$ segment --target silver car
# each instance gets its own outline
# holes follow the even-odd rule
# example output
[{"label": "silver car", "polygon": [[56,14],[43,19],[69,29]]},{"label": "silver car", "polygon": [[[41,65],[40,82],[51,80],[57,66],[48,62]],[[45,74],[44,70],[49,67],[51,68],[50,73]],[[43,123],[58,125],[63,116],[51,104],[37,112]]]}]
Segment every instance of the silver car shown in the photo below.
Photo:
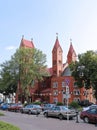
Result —
[{"label": "silver car", "polygon": [[45,117],[50,117],[48,116],[53,117],[58,117],[61,121],[63,118],[70,119],[71,119],[76,116],[76,111],[74,110],[72,110],[68,108],[65,106],[56,106],[48,110],[45,110],[43,113]]},{"label": "silver car", "polygon": [[22,113],[35,114],[40,114],[42,111],[42,107],[40,105],[30,104],[31,105],[26,105],[26,106],[20,109],[21,114]]}]

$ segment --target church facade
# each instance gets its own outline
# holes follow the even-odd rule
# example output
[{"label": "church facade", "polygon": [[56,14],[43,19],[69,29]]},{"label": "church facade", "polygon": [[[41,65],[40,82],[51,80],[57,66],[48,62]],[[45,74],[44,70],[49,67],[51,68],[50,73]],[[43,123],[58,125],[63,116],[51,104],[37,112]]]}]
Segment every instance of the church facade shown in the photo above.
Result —
[{"label": "church facade", "polygon": [[[60,102],[64,104],[68,102],[85,100],[86,99],[90,101],[90,102],[94,102],[92,89],[86,90],[84,89],[86,88],[78,88],[74,79],[71,75],[71,71],[70,70],[69,65],[72,61],[76,61],[77,57],[76,53],[74,49],[71,41],[70,40],[70,45],[67,56],[67,59],[65,63],[63,63],[63,51],[60,45],[60,43],[57,35],[56,38],[53,49],[52,50],[52,67],[47,69],[50,74],[50,76],[42,78],[44,80],[39,82],[35,81],[33,87],[30,88],[30,94],[29,99],[30,97],[31,102],[38,101],[51,103],[55,103]],[[20,47],[24,47],[33,48],[35,47],[33,41],[25,40],[27,39],[22,38],[20,45]],[[18,84],[16,100],[19,101],[19,96],[22,92],[21,88],[20,87],[20,83]]]}]

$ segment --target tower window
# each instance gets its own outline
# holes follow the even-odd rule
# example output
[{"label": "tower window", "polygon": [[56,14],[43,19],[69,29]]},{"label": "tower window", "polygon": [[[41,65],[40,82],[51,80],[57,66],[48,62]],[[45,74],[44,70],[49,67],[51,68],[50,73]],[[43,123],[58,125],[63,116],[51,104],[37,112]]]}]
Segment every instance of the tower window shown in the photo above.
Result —
[{"label": "tower window", "polygon": [[54,60],[53,63],[53,65],[56,65],[56,60]]},{"label": "tower window", "polygon": [[63,61],[59,60],[59,64],[62,64],[62,62]]}]

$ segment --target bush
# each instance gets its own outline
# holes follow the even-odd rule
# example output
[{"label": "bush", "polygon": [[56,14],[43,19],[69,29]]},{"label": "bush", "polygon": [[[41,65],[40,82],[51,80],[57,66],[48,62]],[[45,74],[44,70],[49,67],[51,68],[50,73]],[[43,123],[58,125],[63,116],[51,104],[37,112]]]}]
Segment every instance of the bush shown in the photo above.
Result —
[{"label": "bush", "polygon": [[64,104],[61,102],[57,102],[57,104],[55,104],[59,106],[62,105]]},{"label": "bush", "polygon": [[80,107],[78,103],[78,102],[73,101],[73,102],[70,103],[69,106],[75,109],[78,109]]},{"label": "bush", "polygon": [[33,102],[33,104],[40,105],[41,105],[41,102],[37,101],[39,102]]}]

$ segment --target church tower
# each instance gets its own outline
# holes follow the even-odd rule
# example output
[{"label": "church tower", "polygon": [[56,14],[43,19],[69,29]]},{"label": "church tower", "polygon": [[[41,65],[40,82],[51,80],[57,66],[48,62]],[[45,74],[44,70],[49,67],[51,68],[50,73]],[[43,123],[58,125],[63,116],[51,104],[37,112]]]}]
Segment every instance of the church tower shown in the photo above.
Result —
[{"label": "church tower", "polygon": [[63,51],[59,43],[58,36],[58,35],[57,33],[56,39],[52,52],[52,66],[53,76],[57,76],[57,77],[61,75],[63,70]]},{"label": "church tower", "polygon": [[67,63],[70,64],[71,62],[75,62],[77,57],[77,56],[72,44],[72,40],[70,38],[70,46],[67,56]]},{"label": "church tower", "polygon": [[21,41],[20,45],[20,49],[21,47],[28,48],[36,48],[34,46],[33,39],[31,39],[31,41],[24,39],[24,36],[23,35]]}]

